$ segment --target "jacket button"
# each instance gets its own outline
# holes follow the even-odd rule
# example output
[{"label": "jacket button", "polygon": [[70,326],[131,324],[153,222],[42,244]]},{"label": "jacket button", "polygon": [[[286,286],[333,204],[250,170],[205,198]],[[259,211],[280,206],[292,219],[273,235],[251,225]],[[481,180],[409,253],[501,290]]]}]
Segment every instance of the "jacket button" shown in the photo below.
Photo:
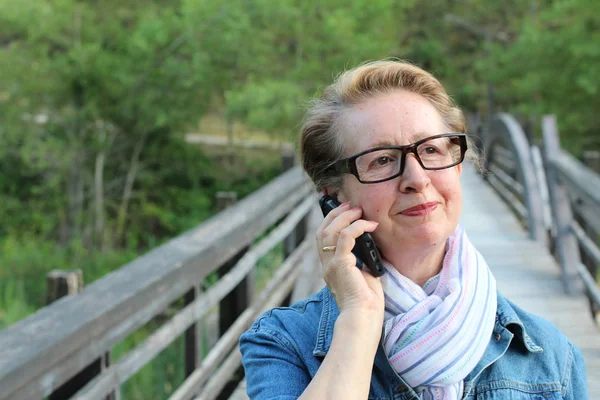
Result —
[{"label": "jacket button", "polygon": [[498,332],[495,336],[495,340],[498,341],[501,339],[501,334],[499,333]]},{"label": "jacket button", "polygon": [[401,393],[407,391],[408,388],[406,386],[402,385],[398,387],[397,387],[395,391],[397,392],[395,393]]}]

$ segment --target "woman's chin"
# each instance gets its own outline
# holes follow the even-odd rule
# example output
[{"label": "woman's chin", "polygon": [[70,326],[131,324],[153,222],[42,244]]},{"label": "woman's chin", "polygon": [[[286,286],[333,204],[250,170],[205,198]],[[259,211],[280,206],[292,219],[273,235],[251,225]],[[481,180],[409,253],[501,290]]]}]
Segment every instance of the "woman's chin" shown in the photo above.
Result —
[{"label": "woman's chin", "polygon": [[434,221],[426,221],[421,223],[399,226],[395,235],[394,236],[399,238],[404,243],[408,243],[412,246],[422,247],[435,246],[441,242],[445,242],[446,240],[454,230],[455,226],[452,226],[448,223],[442,223]]}]

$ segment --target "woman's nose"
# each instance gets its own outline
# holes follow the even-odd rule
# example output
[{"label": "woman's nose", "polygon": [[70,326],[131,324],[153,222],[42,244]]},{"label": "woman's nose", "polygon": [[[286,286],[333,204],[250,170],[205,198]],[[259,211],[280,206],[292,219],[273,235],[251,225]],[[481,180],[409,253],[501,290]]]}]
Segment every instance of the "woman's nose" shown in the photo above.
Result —
[{"label": "woman's nose", "polygon": [[429,176],[426,170],[424,170],[416,158],[413,154],[407,154],[406,156],[404,169],[402,175],[400,176],[399,189],[402,193],[417,192],[422,192],[427,187],[430,182]]}]

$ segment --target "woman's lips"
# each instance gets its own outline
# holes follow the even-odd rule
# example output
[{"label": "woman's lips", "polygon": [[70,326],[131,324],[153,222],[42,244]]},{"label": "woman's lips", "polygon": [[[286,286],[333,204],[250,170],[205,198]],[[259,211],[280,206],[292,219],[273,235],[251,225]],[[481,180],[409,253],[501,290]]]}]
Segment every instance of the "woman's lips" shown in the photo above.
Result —
[{"label": "woman's lips", "polygon": [[429,203],[424,203],[404,210],[400,212],[401,215],[408,216],[421,216],[426,215],[432,213],[436,209],[440,202],[427,202]]}]

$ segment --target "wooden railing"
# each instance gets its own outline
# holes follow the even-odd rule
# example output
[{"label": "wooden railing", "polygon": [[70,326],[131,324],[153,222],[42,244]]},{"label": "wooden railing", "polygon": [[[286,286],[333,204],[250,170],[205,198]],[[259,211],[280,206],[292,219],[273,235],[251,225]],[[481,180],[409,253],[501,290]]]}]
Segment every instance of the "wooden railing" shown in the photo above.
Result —
[{"label": "wooden railing", "polygon": [[[254,193],[192,230],[164,244],[90,285],[81,293],[63,298],[10,327],[0,332],[0,400],[39,399],[91,399],[120,398],[120,386],[179,337],[184,337],[185,351],[186,379],[170,398],[174,400],[198,397],[206,399],[216,398],[231,376],[240,366],[240,354],[236,344],[240,335],[262,311],[285,302],[300,272],[299,264],[312,247],[312,238],[306,238],[306,217],[316,204],[311,185],[299,167],[294,167]],[[157,316],[166,314],[172,303],[183,303],[179,310],[140,344],[111,365],[110,354],[113,347]],[[261,293],[254,293],[254,273],[257,261],[279,243],[284,245],[285,259]],[[203,358],[200,351],[200,321],[209,310],[220,303],[219,325],[221,330],[218,340]],[[218,274],[220,278],[203,292],[202,284],[210,274]]]},{"label": "wooden railing", "polygon": [[594,315],[600,308],[600,292],[596,283],[596,277],[600,268],[600,250],[598,246],[600,235],[600,174],[588,168],[568,153],[561,149],[555,116],[543,116],[542,129],[544,144],[544,156],[547,166],[548,186],[554,226],[553,237],[566,288],[572,292],[579,291],[581,283],[576,280],[577,274],[588,293]]},{"label": "wooden railing", "polygon": [[522,221],[532,239],[543,243],[553,251],[561,268],[561,277],[565,290],[569,293],[579,293],[584,289],[589,297],[592,314],[597,315],[600,310],[600,291],[595,279],[600,269],[600,250],[598,246],[600,235],[600,175],[560,148],[559,136],[555,116],[544,116],[542,123],[543,144],[539,146],[531,142],[515,118],[508,114],[501,113],[493,117],[488,125],[478,124],[479,119],[471,117],[472,129],[484,151],[485,159],[484,177]]},{"label": "wooden railing", "polygon": [[518,122],[509,114],[502,113],[495,116],[492,120],[483,139],[484,144],[485,178],[525,224],[532,239],[544,242],[546,235],[543,212],[544,206],[541,193],[539,189],[540,185],[536,171],[532,152],[524,132]]}]

